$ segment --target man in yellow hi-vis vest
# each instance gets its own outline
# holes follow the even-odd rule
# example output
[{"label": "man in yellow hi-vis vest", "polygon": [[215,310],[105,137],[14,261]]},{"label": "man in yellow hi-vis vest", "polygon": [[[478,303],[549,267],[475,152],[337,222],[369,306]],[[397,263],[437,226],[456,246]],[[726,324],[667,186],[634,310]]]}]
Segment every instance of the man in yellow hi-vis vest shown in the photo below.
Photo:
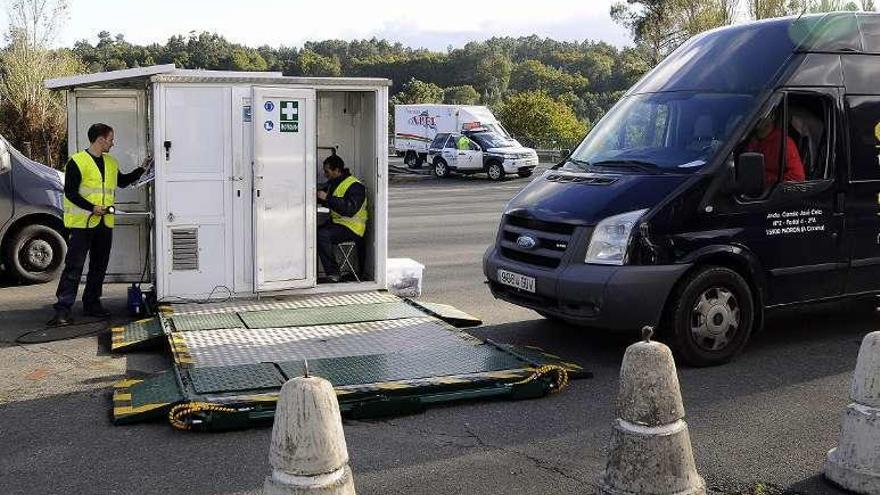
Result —
[{"label": "man in yellow hi-vis vest", "polygon": [[105,318],[111,315],[101,304],[102,287],[109,260],[112,242],[112,230],[115,220],[110,208],[114,204],[116,187],[126,187],[138,180],[145,170],[141,166],[129,173],[120,173],[118,162],[108,153],[114,144],[114,133],[112,127],[98,122],[88,129],[89,147],[72,155],[65,168],[64,205],[64,224],[68,231],[68,249],[63,270],[56,294],[55,315],[49,323],[53,326],[72,324],[71,309],[75,301],[86,258],[90,260],[86,284],[83,294],[83,309],[85,315]]},{"label": "man in yellow hi-vis vest", "polygon": [[364,247],[363,238],[366,231],[368,216],[368,205],[365,186],[346,169],[344,162],[338,155],[333,154],[323,161],[324,174],[328,180],[326,190],[317,191],[318,200],[326,205],[330,211],[330,222],[317,228],[317,245],[318,255],[326,276],[319,280],[319,283],[340,282],[340,270],[334,254],[334,246],[343,242],[352,241],[356,243],[358,250],[358,260],[362,265],[364,257]]}]

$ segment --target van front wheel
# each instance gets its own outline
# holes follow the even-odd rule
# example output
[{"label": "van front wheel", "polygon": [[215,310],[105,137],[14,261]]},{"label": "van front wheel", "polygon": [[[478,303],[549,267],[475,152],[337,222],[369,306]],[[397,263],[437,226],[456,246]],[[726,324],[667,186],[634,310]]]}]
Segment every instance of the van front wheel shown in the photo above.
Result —
[{"label": "van front wheel", "polygon": [[45,225],[33,224],[22,228],[9,242],[5,256],[6,267],[20,280],[27,283],[46,283],[59,275],[66,255],[67,247],[66,241],[59,232]]},{"label": "van front wheel", "polygon": [[437,178],[447,178],[449,175],[449,170],[446,162],[442,159],[437,159],[434,163],[434,172]]},{"label": "van front wheel", "polygon": [[692,366],[712,366],[728,362],[741,352],[747,343],[754,323],[755,309],[751,290],[746,281],[735,271],[721,267],[705,267],[689,275],[678,287],[673,298],[667,326],[670,334],[668,338],[673,349],[683,362]]},{"label": "van front wheel", "polygon": [[503,166],[497,162],[491,162],[487,168],[487,174],[491,180],[499,181],[504,179],[505,173]]}]

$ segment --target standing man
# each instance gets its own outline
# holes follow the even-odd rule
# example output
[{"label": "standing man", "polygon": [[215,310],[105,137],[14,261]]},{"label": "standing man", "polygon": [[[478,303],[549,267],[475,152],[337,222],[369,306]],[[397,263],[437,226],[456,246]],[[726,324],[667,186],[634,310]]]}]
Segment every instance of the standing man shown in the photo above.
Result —
[{"label": "standing man", "polygon": [[95,123],[88,130],[89,148],[73,154],[66,165],[64,193],[64,224],[68,231],[68,251],[56,294],[55,315],[48,325],[59,326],[72,324],[71,309],[75,301],[87,254],[90,260],[86,284],[83,294],[83,311],[86,316],[107,317],[111,315],[101,304],[102,287],[111,251],[114,216],[110,207],[114,204],[116,187],[125,187],[137,181],[145,171],[143,165],[147,165],[149,158],[145,159],[144,164],[128,174],[120,173],[117,160],[108,153],[114,144],[114,130],[106,124]]},{"label": "standing man", "polygon": [[340,270],[334,254],[334,246],[342,242],[353,241],[358,245],[359,259],[362,264],[363,240],[368,220],[366,187],[345,168],[344,161],[337,155],[333,154],[324,160],[323,165],[324,176],[328,179],[326,191],[317,191],[317,198],[330,209],[331,221],[325,225],[319,226],[317,230],[317,248],[319,257],[325,272],[325,278],[318,281],[323,283],[340,281]]}]

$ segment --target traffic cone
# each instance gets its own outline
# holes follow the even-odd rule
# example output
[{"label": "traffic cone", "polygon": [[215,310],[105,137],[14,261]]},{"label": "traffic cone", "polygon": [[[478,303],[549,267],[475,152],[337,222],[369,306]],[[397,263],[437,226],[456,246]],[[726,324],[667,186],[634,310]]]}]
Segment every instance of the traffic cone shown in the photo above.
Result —
[{"label": "traffic cone", "polygon": [[626,350],[621,368],[616,420],[613,427],[606,467],[599,481],[600,493],[610,495],[639,495],[643,494],[662,495],[704,495],[706,491],[704,480],[697,473],[684,412],[675,365],[670,349],[661,343],[649,341],[653,331],[649,326],[643,330],[644,341],[631,345]]},{"label": "traffic cone", "polygon": [[875,495],[880,494],[880,331],[874,331],[865,337],[861,345],[851,387],[850,397],[853,402],[849,404],[843,416],[840,439],[838,447],[828,452],[824,469],[825,476],[839,486],[858,493]]},{"label": "traffic cone", "polygon": [[281,389],[275,416],[269,458],[273,473],[265,479],[263,495],[354,495],[355,491],[337,398],[332,385],[322,378],[305,376],[287,381]]}]

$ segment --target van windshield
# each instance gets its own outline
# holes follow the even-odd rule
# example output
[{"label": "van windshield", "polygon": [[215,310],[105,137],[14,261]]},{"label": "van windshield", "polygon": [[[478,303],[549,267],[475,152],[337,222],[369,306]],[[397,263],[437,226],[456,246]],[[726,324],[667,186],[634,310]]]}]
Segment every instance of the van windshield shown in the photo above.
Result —
[{"label": "van windshield", "polygon": [[592,167],[646,170],[686,173],[699,169],[713,157],[732,133],[751,105],[753,99],[751,95],[692,92],[673,92],[629,95],[623,98],[595,127],[571,156],[565,167],[587,170]]}]

